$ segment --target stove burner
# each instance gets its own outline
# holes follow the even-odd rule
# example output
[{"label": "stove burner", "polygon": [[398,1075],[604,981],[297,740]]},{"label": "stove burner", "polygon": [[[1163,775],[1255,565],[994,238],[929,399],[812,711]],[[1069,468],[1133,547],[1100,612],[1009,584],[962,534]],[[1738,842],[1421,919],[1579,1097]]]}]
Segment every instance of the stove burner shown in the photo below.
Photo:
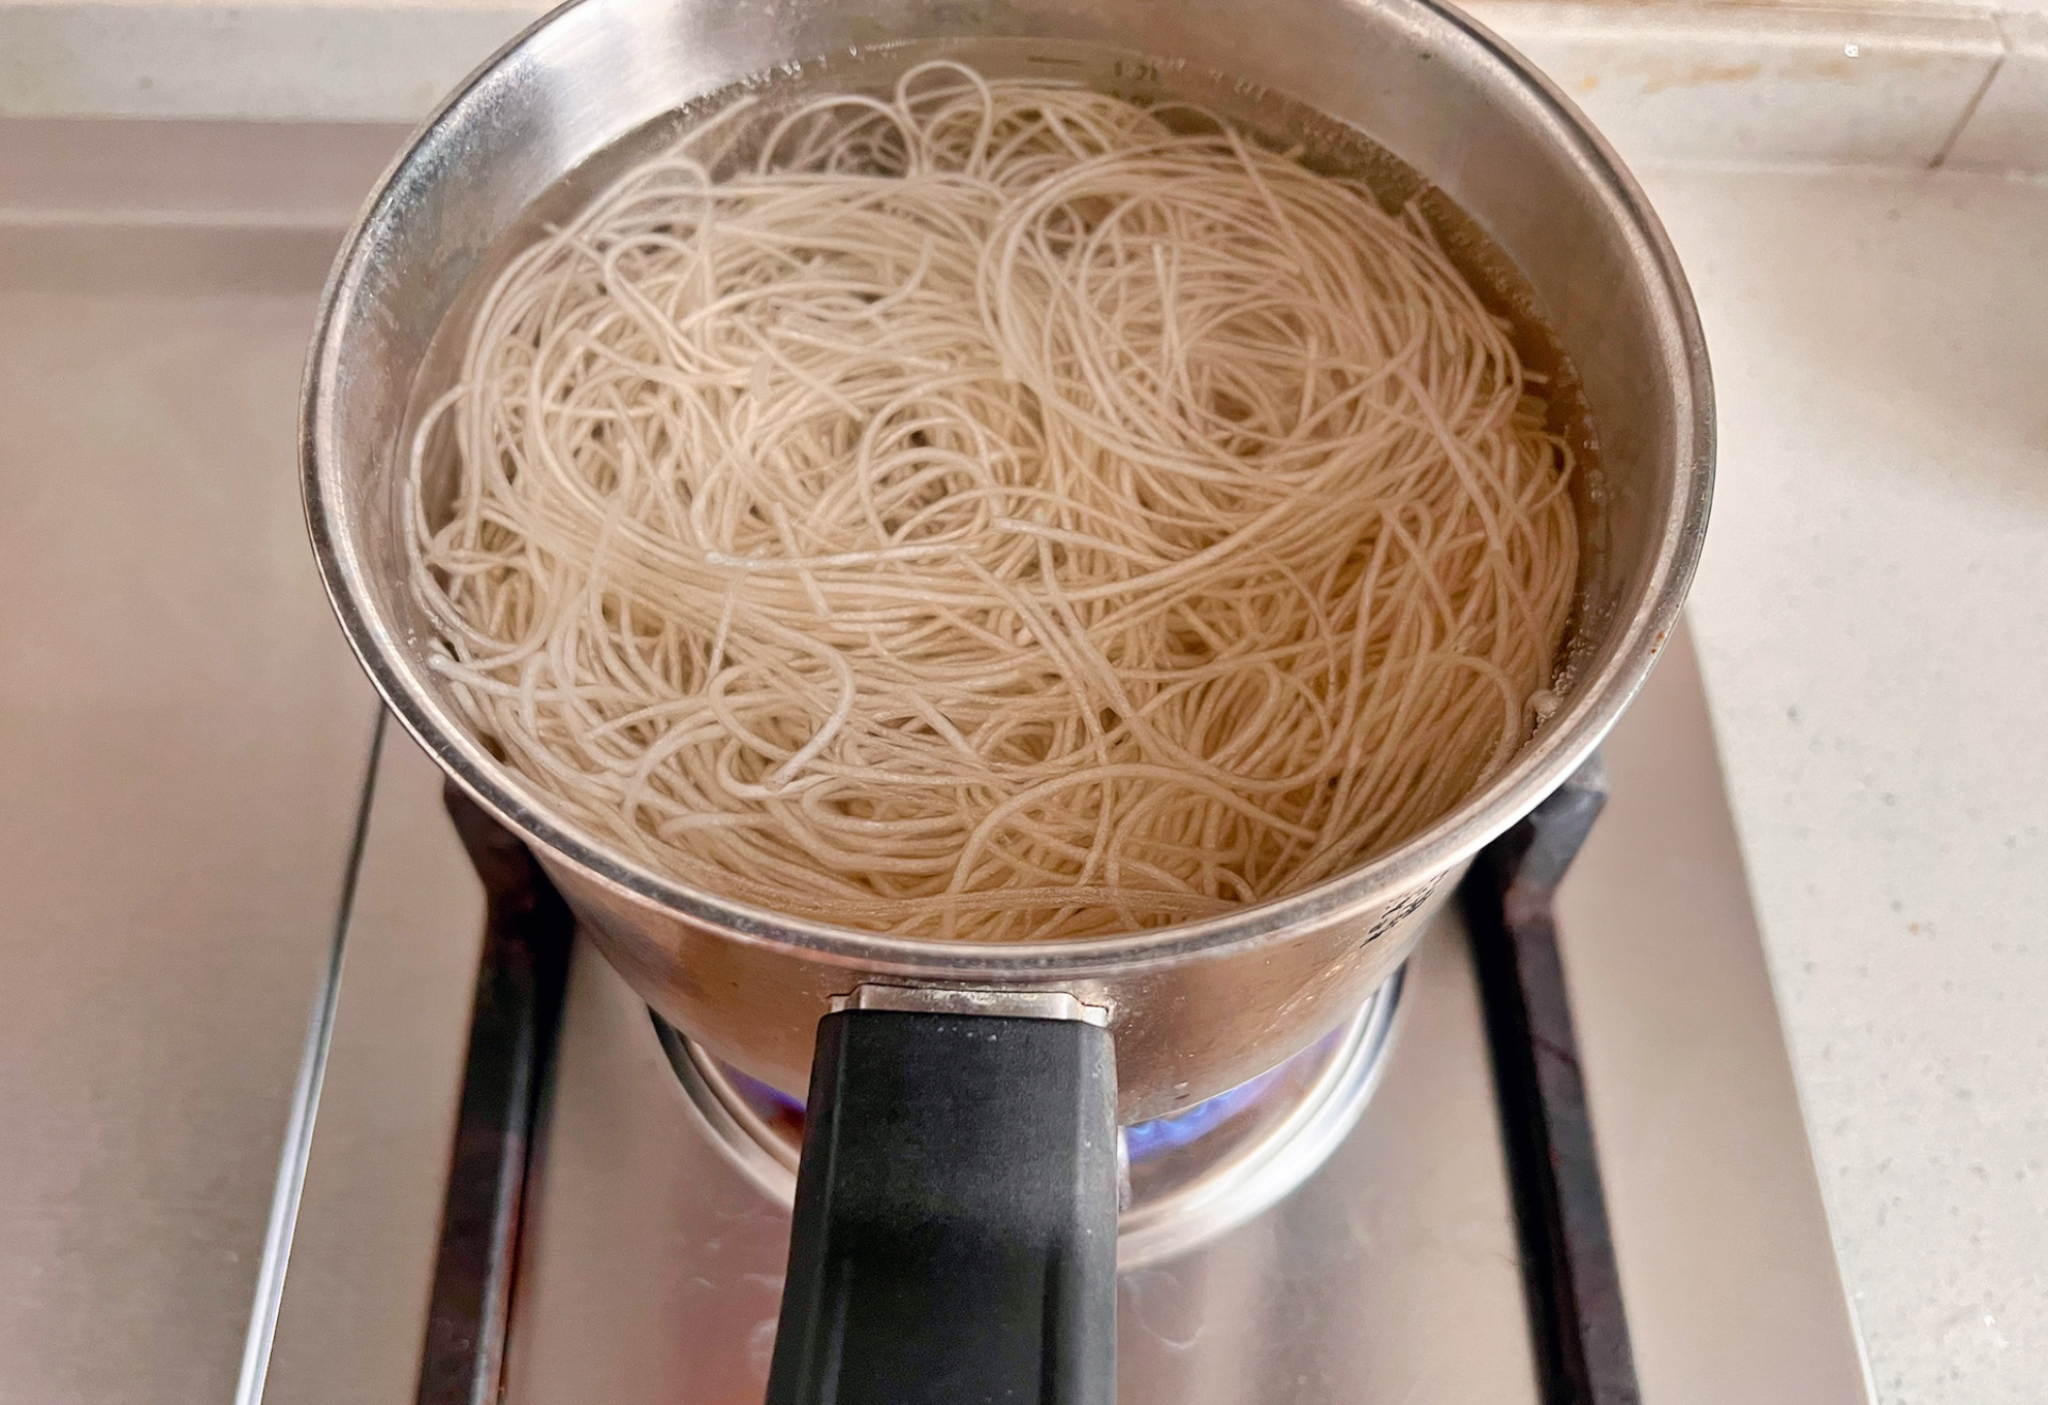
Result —
[{"label": "stove burner", "polygon": [[[1390,1041],[1403,978],[1397,971],[1350,1021],[1277,1067],[1183,1112],[1120,1129],[1129,1175],[1129,1195],[1119,1226],[1119,1266],[1126,1270],[1181,1254],[1251,1219],[1293,1191],[1326,1160],[1355,1125],[1379,1080]],[[650,1018],[690,1106],[715,1145],[769,1198],[786,1207],[793,1203],[803,1124],[803,1103],[716,1060],[659,1017]]]},{"label": "stove burner", "polygon": [[[1294,1060],[1283,1064],[1180,1113],[1119,1129],[1128,1160],[1134,1164],[1194,1143],[1250,1107],[1283,1080]],[[1311,1061],[1328,1056],[1329,1047],[1346,1031],[1341,1027],[1293,1058]]]}]

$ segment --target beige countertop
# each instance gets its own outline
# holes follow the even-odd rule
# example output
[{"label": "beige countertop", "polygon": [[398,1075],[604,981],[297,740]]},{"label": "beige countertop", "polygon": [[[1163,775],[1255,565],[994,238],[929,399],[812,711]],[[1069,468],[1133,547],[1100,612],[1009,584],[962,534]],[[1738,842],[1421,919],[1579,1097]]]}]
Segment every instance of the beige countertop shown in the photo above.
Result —
[{"label": "beige countertop", "polygon": [[1653,175],[1648,182],[1700,297],[1722,405],[1718,498],[1691,612],[1737,820],[1841,1255],[1883,1402],[2037,1405],[2048,1377],[2048,968],[2048,741],[2048,187],[1940,175]]}]

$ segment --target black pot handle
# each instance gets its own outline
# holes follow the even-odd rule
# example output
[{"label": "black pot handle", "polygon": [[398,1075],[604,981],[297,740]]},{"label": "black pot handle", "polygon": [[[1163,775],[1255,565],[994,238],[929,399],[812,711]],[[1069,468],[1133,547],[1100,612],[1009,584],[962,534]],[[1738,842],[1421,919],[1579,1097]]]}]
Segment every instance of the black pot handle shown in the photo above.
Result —
[{"label": "black pot handle", "polygon": [[791,1252],[767,1394],[768,1405],[1113,1405],[1115,1393],[1115,1266],[1118,1199],[1114,1054],[1110,1038],[1071,997],[1024,995],[1025,1008],[1076,1017],[1018,1017],[1016,997],[868,986],[819,1025],[795,1204]]}]

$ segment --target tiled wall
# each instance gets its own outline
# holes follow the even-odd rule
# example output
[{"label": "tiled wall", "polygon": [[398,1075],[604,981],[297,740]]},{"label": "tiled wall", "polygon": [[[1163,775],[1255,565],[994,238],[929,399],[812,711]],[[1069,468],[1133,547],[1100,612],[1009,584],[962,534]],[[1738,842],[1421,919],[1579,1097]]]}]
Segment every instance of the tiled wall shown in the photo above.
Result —
[{"label": "tiled wall", "polygon": [[2009,0],[2010,8],[1924,0],[1856,0],[1852,3],[1653,3],[1581,4],[1542,0],[1472,0],[1470,10],[1541,66],[1636,163],[1915,166],[2048,174],[2048,0]]},{"label": "tiled wall", "polygon": [[[1823,0],[1561,3],[1557,0],[1467,0],[1472,13],[1538,62],[1636,164],[1937,166],[2048,175],[2048,0]],[[545,9],[544,0],[98,0],[0,0],[0,117],[101,115],[412,122],[477,62]]]}]

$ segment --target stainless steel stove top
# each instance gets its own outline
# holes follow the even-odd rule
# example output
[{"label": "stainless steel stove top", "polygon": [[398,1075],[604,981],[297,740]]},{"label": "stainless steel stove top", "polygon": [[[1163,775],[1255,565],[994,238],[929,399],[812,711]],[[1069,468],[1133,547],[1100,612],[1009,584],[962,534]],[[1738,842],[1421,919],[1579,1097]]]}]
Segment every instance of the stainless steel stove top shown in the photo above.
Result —
[{"label": "stainless steel stove top", "polygon": [[[1559,937],[1641,1397],[1655,1405],[1700,1401],[1847,1405],[1870,1398],[1831,1248],[1689,647],[1682,637],[1606,749],[1613,796],[1558,898]],[[1522,1402],[1544,1400],[1480,998],[1459,917],[1448,909],[1410,964],[1386,1054],[1352,1090],[1378,1083],[1353,1126],[1325,1119],[1335,1150],[1299,1188],[1246,1223],[1179,1253],[1127,1253],[1119,1303],[1120,1397],[1127,1405]],[[407,740],[392,735],[374,772],[338,996],[309,1053],[307,1102],[319,1101],[317,1129],[289,1145],[243,1395],[266,1401],[417,1401],[481,922],[481,894],[441,806],[437,774]],[[711,1405],[762,1398],[789,1230],[766,1141],[716,1124],[720,1102],[686,1086],[652,1019],[609,968],[578,944],[520,1222],[499,1227],[517,1249],[504,1354],[505,1400]]]}]

